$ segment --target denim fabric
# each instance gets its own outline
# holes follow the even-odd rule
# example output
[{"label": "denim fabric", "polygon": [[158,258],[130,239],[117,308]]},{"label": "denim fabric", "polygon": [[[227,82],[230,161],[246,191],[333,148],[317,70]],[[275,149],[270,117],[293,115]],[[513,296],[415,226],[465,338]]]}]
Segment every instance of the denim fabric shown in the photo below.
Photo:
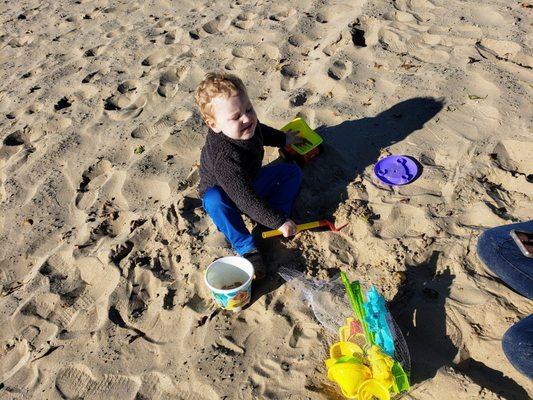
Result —
[{"label": "denim fabric", "polygon": [[502,340],[502,347],[505,354],[508,359],[515,368],[530,379],[533,379],[533,314],[532,314],[518,322],[506,331]]},{"label": "denim fabric", "polygon": [[[502,226],[487,230],[479,237],[477,248],[478,255],[491,271],[503,280],[509,286],[529,299],[533,299],[533,258],[525,257],[509,234],[512,229],[533,232],[533,219],[532,221]],[[533,375],[533,315],[530,315],[508,329],[502,340],[502,348],[507,358],[516,369],[531,379]]]},{"label": "denim fabric", "polygon": [[[203,197],[203,206],[219,230],[223,233],[234,249],[240,256],[257,249],[252,236],[245,226],[240,210],[220,186],[215,186],[206,190]],[[262,167],[252,183],[253,188],[257,195],[263,199],[271,208],[282,212],[289,218],[294,201],[299,191],[302,178],[301,172],[298,166],[291,164],[277,164],[269,166]]]},{"label": "denim fabric", "polygon": [[477,251],[479,257],[491,271],[504,281],[508,285],[515,290],[529,299],[533,299],[533,258],[529,258],[524,256],[510,235],[512,229],[533,232],[533,219],[532,221],[502,226],[490,229],[484,232],[478,240]]}]

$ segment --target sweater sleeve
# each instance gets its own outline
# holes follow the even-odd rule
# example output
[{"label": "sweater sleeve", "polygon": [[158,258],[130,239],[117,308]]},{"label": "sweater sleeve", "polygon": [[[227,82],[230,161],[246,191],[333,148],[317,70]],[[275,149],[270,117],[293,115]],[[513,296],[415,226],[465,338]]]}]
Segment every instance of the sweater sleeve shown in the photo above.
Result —
[{"label": "sweater sleeve", "polygon": [[285,133],[261,123],[259,123],[261,130],[263,138],[263,144],[267,146],[278,147],[284,147],[286,143],[286,135]]},{"label": "sweater sleeve", "polygon": [[246,174],[242,169],[242,163],[237,159],[239,155],[233,155],[221,154],[218,158],[216,168],[219,173],[217,177],[218,183],[225,192],[241,211],[257,222],[272,229],[278,229],[287,219],[284,214],[269,207],[255,192],[249,179]]}]

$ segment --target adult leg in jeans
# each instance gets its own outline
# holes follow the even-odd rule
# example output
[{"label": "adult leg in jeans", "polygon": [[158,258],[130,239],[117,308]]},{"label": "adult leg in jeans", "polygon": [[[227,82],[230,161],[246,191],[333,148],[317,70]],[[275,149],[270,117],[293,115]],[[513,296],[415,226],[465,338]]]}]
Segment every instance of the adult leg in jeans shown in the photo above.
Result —
[{"label": "adult leg in jeans", "polygon": [[[533,259],[524,256],[509,234],[512,229],[533,232],[533,220],[531,221],[492,228],[483,233],[478,240],[477,252],[479,257],[487,266],[493,272],[512,288],[529,299],[533,299]],[[529,378],[533,378],[533,315],[530,315],[514,325],[505,333],[502,342],[504,353],[514,367]]]},{"label": "adult leg in jeans", "polygon": [[505,354],[508,359],[515,368],[530,379],[533,379],[533,313],[515,324],[507,330],[502,339],[502,347]]},{"label": "adult leg in jeans", "polygon": [[533,219],[531,221],[497,227],[488,230],[483,233],[478,240],[477,250],[479,258],[484,262],[487,267],[513,289],[530,299],[533,299],[533,259],[524,256],[510,235],[512,229],[533,232]]}]

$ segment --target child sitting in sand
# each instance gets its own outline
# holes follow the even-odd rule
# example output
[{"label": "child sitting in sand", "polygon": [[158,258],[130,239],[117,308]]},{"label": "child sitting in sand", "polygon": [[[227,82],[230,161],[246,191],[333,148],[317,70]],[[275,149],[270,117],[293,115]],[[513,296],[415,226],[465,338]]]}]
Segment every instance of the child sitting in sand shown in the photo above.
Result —
[{"label": "child sitting in sand", "polygon": [[205,209],[217,227],[224,235],[238,254],[247,258],[254,266],[257,280],[263,278],[266,274],[264,263],[252,236],[245,226],[241,213],[248,215],[254,221],[269,228],[280,230],[285,237],[296,234],[296,224],[289,218],[293,203],[300,187],[301,179],[301,172],[297,165],[289,164],[280,164],[262,167],[264,152],[263,145],[280,147],[304,141],[294,132],[284,133],[260,123],[249,99],[244,85],[238,77],[224,73],[209,73],[199,85],[196,91],[195,99],[203,119],[209,128],[205,143],[201,151],[199,192]]}]

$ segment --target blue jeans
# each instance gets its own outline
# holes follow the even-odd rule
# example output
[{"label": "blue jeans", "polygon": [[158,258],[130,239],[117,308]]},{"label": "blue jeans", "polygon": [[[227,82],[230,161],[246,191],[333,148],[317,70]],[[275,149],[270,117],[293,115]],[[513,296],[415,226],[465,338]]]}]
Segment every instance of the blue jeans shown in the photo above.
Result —
[{"label": "blue jeans", "polygon": [[[533,232],[533,220],[530,221],[493,228],[486,231],[479,237],[477,248],[478,256],[487,266],[493,272],[512,288],[529,299],[533,299],[533,258],[529,258],[523,255],[509,234],[512,229]],[[502,342],[502,347],[507,358],[516,369],[531,379],[533,378],[533,313],[512,326],[504,335]]]},{"label": "blue jeans", "polygon": [[[274,209],[282,212],[289,218],[294,201],[299,191],[302,177],[301,171],[298,166],[284,163],[262,167],[253,181],[253,188],[257,195],[262,198]],[[223,233],[234,249],[239,255],[243,255],[256,249],[253,237],[247,229],[241,216],[241,212],[225,192],[218,185],[208,189],[203,196],[203,206],[219,230]]]}]

